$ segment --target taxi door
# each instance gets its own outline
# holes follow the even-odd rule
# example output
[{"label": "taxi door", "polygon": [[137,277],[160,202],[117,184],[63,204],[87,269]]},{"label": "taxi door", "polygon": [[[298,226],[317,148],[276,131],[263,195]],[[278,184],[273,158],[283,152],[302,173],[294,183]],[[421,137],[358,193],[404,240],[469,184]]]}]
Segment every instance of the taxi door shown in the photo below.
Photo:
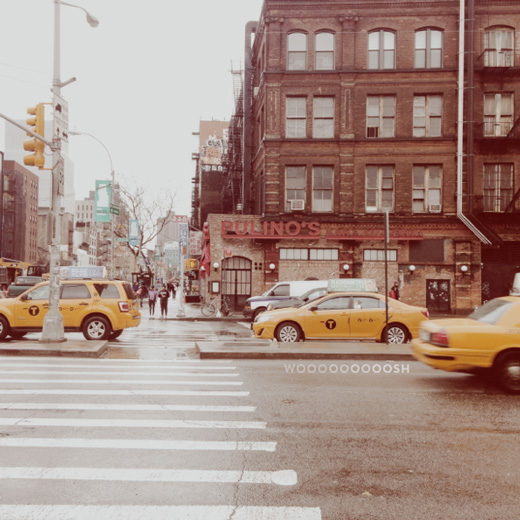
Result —
[{"label": "taxi door", "polygon": [[352,308],[350,316],[350,334],[352,338],[379,338],[384,327],[386,321],[385,302],[377,298],[369,296],[355,296],[352,300]]},{"label": "taxi door", "polygon": [[81,324],[85,315],[92,309],[93,300],[88,286],[84,282],[78,282],[63,284],[61,286],[60,307],[60,311],[63,316],[64,328],[78,328]]},{"label": "taxi door", "polygon": [[311,305],[306,308],[304,319],[304,331],[307,338],[345,338],[349,336],[349,304],[350,297],[340,296],[331,296],[315,305]]},{"label": "taxi door", "polygon": [[24,295],[23,298],[17,298],[14,307],[14,326],[28,328],[42,328],[45,316],[49,308],[49,284],[37,287]]}]

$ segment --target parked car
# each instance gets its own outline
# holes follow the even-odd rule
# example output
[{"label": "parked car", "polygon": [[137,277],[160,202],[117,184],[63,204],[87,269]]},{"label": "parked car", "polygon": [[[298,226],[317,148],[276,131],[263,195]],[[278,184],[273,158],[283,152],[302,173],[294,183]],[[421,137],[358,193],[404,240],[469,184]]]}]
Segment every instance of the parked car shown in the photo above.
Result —
[{"label": "parked car", "polygon": [[307,339],[354,339],[384,341],[391,343],[403,343],[417,336],[421,321],[428,319],[429,314],[426,308],[413,306],[388,298],[388,327],[386,323],[386,313],[385,296],[377,293],[356,291],[331,293],[297,308],[289,308],[267,311],[258,316],[252,326],[255,337],[283,342],[295,342]]},{"label": "parked car", "polygon": [[267,310],[271,310],[290,307],[298,307],[303,304],[307,303],[314,300],[319,297],[324,295],[328,293],[328,289],[325,285],[325,287],[319,287],[311,289],[306,292],[300,296],[296,296],[270,303],[267,307]]},{"label": "parked car", "polygon": [[39,276],[19,276],[13,283],[9,285],[7,292],[7,297],[16,297],[35,285],[44,281],[44,278]]},{"label": "parked car", "polygon": [[476,373],[481,372],[488,373],[503,388],[512,393],[520,393],[520,296],[506,296],[488,301],[466,318],[448,318],[424,322],[421,326],[418,338],[412,341],[412,354],[418,360],[434,368],[450,372]]},{"label": "parked car", "polygon": [[[139,326],[141,317],[136,297],[130,284],[124,281],[101,279],[71,279],[60,281],[59,309],[63,317],[64,332],[82,332],[86,340],[104,340],[117,338],[126,328]],[[30,332],[41,332],[45,316],[49,307],[49,282],[42,282],[17,297],[0,300],[0,342],[8,336],[19,338]]]}]

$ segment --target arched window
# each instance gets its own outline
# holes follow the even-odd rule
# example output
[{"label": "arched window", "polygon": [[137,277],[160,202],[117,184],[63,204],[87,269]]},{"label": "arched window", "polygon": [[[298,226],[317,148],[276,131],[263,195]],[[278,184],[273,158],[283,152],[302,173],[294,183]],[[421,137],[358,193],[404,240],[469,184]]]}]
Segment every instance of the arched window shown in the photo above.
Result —
[{"label": "arched window", "polygon": [[484,60],[485,67],[509,67],[514,65],[514,32],[512,29],[505,27],[496,27],[494,28],[486,29],[484,36],[484,45],[485,49]]},{"label": "arched window", "polygon": [[415,32],[415,68],[439,68],[443,66],[443,33],[441,30],[433,29],[425,29]]},{"label": "arched window", "polygon": [[395,44],[396,40],[395,33],[385,30],[377,30],[369,33],[368,38],[368,69],[395,69]]},{"label": "arched window", "polygon": [[334,70],[334,34],[327,32],[320,32],[315,35],[315,70]]},{"label": "arched window", "polygon": [[307,34],[300,32],[297,32],[288,34],[287,43],[288,52],[287,61],[287,70],[305,70],[307,66]]}]

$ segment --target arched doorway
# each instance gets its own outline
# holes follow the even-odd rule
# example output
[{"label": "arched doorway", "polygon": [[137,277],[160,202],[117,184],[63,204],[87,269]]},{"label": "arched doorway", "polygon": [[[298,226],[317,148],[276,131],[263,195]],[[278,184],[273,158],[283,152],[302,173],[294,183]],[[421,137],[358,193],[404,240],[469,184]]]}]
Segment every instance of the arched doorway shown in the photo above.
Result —
[{"label": "arched doorway", "polygon": [[228,296],[232,308],[236,311],[243,309],[245,302],[251,295],[251,288],[252,262],[246,258],[237,256],[224,259],[222,267],[222,293]]}]

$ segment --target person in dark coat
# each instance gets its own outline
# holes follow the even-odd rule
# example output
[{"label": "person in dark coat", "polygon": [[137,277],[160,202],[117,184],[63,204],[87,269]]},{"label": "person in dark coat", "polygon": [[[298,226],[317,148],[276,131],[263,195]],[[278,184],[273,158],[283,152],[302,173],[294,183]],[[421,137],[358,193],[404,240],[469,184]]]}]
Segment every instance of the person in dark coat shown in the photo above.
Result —
[{"label": "person in dark coat", "polygon": [[168,300],[170,295],[166,286],[164,283],[161,289],[158,294],[158,297],[160,302],[161,318],[165,318],[167,317],[168,309]]}]

